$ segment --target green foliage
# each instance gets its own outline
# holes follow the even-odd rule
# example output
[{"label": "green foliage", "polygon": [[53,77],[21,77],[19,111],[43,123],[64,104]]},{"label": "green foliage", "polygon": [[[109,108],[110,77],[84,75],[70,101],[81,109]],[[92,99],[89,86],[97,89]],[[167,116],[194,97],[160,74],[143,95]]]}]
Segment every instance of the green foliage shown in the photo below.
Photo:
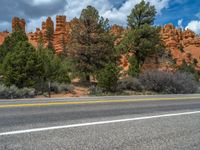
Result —
[{"label": "green foliage", "polygon": [[183,60],[182,65],[178,67],[178,71],[183,72],[189,73],[194,75],[197,81],[198,79],[199,81],[200,73],[196,68],[197,66],[196,65],[198,62],[195,58],[193,63],[186,63],[185,60]]},{"label": "green foliage", "polygon": [[36,86],[38,87],[35,89],[39,89],[41,91],[47,91],[47,83],[50,82],[68,83],[70,83],[69,72],[69,65],[67,61],[66,60],[62,60],[59,56],[54,55],[51,50],[46,49],[42,49],[36,51],[38,59],[39,59],[42,67],[40,70],[42,72],[40,78],[39,76],[39,81]]},{"label": "green foliage", "polygon": [[155,19],[156,11],[155,6],[151,6],[149,2],[146,2],[143,0],[138,4],[136,4],[134,8],[132,10],[130,16],[129,14],[127,21],[128,19],[128,26],[133,29],[135,29],[139,28],[144,25],[153,25]]},{"label": "green foliage", "polygon": [[128,75],[133,77],[137,77],[139,75],[140,71],[139,63],[138,63],[137,59],[133,56],[132,55],[129,59],[130,66],[128,71]]},{"label": "green foliage", "polygon": [[142,66],[146,58],[152,55],[159,55],[164,52],[163,51],[164,47],[162,42],[161,41],[159,32],[160,30],[161,29],[157,27],[153,27],[148,25],[145,25],[141,27],[141,28],[129,31],[122,41],[121,46],[122,50],[127,51],[134,53],[134,56],[137,61],[139,65],[139,67]]},{"label": "green foliage", "polygon": [[147,57],[154,56],[156,57],[163,54],[164,46],[161,40],[160,33],[160,27],[156,27],[152,26],[154,22],[156,13],[155,7],[150,5],[150,3],[143,0],[133,8],[131,13],[128,17],[128,24],[129,28],[127,33],[125,35],[119,47],[118,47],[122,52],[123,53],[130,52],[132,53],[134,58],[130,58],[129,62],[130,62],[131,65],[128,73],[132,76],[137,76],[139,72]]},{"label": "green foliage", "polygon": [[38,76],[41,76],[42,73],[41,70],[42,65],[40,64],[40,60],[38,60],[34,47],[31,45],[26,41],[24,42],[18,42],[14,48],[13,51],[8,53],[3,61],[3,65],[2,67],[3,71],[3,75],[5,84],[9,86],[14,85],[15,85],[20,88],[27,87],[34,87],[35,83],[36,84]]},{"label": "green foliage", "polygon": [[50,27],[49,26],[46,30],[46,34],[45,34],[47,41],[48,45],[47,46],[48,49],[51,50],[54,54],[55,52],[53,44],[53,41],[52,43],[54,34],[54,28]]},{"label": "green foliage", "polygon": [[73,29],[72,34],[72,40],[69,47],[69,52],[70,50],[69,56],[73,62],[75,70],[76,73],[82,77],[84,77],[88,80],[90,75],[93,75],[100,70],[105,67],[106,64],[110,61],[114,61],[115,57],[114,42],[112,36],[107,32],[107,28],[106,27],[107,21],[105,21],[100,17],[98,12],[94,7],[90,6],[87,7],[87,8],[83,10],[80,17],[79,22]]},{"label": "green foliage", "polygon": [[92,24],[96,24],[99,20],[100,16],[98,10],[95,8],[91,6],[87,6],[87,8],[82,10],[80,17],[80,20],[83,21],[86,26],[90,26]]},{"label": "green foliage", "polygon": [[104,69],[103,69],[97,74],[98,86],[102,88],[106,91],[109,92],[107,91],[111,92],[115,92],[117,87],[117,83],[119,79],[120,75],[120,69],[116,64],[112,63],[108,63],[105,67]]},{"label": "green foliage", "polygon": [[27,87],[33,87],[37,89],[38,90],[42,90],[46,88],[44,86],[46,82],[56,81],[62,83],[69,83],[70,79],[68,75],[68,70],[66,62],[61,60],[58,56],[54,55],[50,50],[46,49],[38,49],[36,52],[35,48],[26,41],[24,42],[20,42],[14,47],[13,52],[8,53],[5,58],[3,62],[2,68],[3,70],[3,79],[5,84],[9,86],[14,85],[15,85],[20,88]]},{"label": "green foliage", "polygon": [[20,30],[15,32],[14,32],[10,35],[7,37],[6,37],[4,42],[0,47],[0,63],[2,63],[4,58],[5,57],[7,53],[12,52],[14,48],[18,43],[19,42],[28,41],[28,36],[27,38],[26,33]]}]

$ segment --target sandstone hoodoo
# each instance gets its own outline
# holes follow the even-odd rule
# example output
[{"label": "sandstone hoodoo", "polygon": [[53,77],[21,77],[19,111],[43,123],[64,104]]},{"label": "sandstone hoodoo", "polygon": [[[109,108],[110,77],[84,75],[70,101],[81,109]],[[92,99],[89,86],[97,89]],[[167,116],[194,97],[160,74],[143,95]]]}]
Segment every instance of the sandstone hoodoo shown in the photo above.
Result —
[{"label": "sandstone hoodoo", "polygon": [[66,16],[57,16],[56,19],[56,26],[54,30],[54,23],[50,17],[47,18],[46,22],[42,22],[42,29],[38,28],[37,27],[36,32],[27,34],[29,35],[29,39],[32,44],[37,47],[40,36],[42,36],[43,40],[45,46],[47,46],[48,42],[46,34],[48,30],[49,29],[53,29],[53,34],[51,42],[53,43],[53,46],[57,54],[61,53],[64,49],[65,45],[69,42],[71,29],[71,22],[67,22]]},{"label": "sandstone hoodoo", "polygon": [[19,17],[14,17],[12,20],[12,32],[14,32],[20,29],[24,31],[25,32],[26,28],[25,30],[26,22],[24,19],[17,18]]},{"label": "sandstone hoodoo", "polygon": [[[30,43],[32,43],[36,48],[38,45],[39,39],[42,38],[44,46],[47,46],[48,44],[47,35],[46,37],[47,31],[48,29],[52,29],[53,32],[54,30],[54,23],[50,17],[48,17],[46,21],[47,22],[42,22],[42,29],[38,28],[36,30],[34,33],[28,33],[28,35]],[[53,36],[51,40],[52,42],[53,40]]]},{"label": "sandstone hoodoo", "polygon": [[[197,66],[200,67],[200,37],[198,36],[192,31],[188,29],[186,30],[178,29],[172,24],[167,24],[162,28],[160,33],[163,41],[166,46],[166,48],[171,54],[174,59],[178,65],[181,65],[184,59],[187,63],[188,62],[195,59],[198,63]],[[47,47],[49,40],[52,44],[54,48],[56,53],[59,54],[66,49],[66,45],[70,42],[72,29],[79,21],[76,17],[72,21],[67,21],[67,16],[56,16],[56,20],[55,27],[53,21],[50,16],[41,24],[41,28],[37,28],[35,32],[27,33],[30,42],[34,47],[38,47],[39,41],[41,37],[45,47]],[[115,36],[115,45],[119,45],[124,35],[127,30],[122,27],[117,25],[113,25],[109,32]],[[17,17],[12,18],[12,33],[20,29],[26,32],[26,21]],[[4,40],[9,34],[9,32],[5,31],[0,33],[0,44],[2,44]],[[121,60],[125,64],[121,66],[127,67],[128,65],[127,57],[123,56]],[[48,41],[47,35],[50,28],[52,31],[52,35]]]},{"label": "sandstone hoodoo", "polygon": [[193,60],[195,59],[198,63],[198,67],[200,67],[200,37],[196,36],[196,34],[192,31],[188,29],[187,30],[177,29],[171,24],[167,24],[169,25],[166,25],[162,28],[161,33],[162,38],[166,46],[166,47],[170,52],[178,65],[182,64],[183,59],[184,60],[189,63],[189,61]]}]

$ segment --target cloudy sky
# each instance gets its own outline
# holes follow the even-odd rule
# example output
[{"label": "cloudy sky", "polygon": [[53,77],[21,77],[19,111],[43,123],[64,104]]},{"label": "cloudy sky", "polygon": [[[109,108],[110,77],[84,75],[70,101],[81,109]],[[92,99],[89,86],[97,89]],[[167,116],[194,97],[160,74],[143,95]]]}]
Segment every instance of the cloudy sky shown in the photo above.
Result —
[{"label": "cloudy sky", "polygon": [[[75,17],[79,17],[80,13],[82,9],[89,5],[95,6],[99,11],[101,16],[109,18],[111,24],[118,24],[126,26],[126,18],[130,13],[131,9],[133,8],[136,3],[140,2],[140,0],[0,0],[0,7],[1,5],[0,14],[0,31],[6,30],[10,30],[11,26],[10,24],[13,16],[21,17],[26,19],[27,23],[27,31],[34,31],[36,27],[40,27],[42,21],[46,19],[47,16],[51,16],[54,20],[57,14],[62,15],[66,15],[69,21],[70,20]],[[200,0],[145,0],[148,1],[156,7],[158,13],[156,18],[155,25],[163,25],[170,22],[174,24],[175,26],[183,28],[189,28],[193,30],[199,34],[200,32]]]}]

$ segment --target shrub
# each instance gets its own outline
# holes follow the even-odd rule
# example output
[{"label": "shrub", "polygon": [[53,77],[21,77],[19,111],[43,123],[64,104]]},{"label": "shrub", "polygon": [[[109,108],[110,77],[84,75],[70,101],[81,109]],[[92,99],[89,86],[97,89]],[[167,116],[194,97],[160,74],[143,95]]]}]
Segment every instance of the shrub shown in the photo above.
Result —
[{"label": "shrub", "polygon": [[118,82],[118,90],[121,90],[119,91],[123,90],[138,91],[142,91],[143,87],[141,83],[137,78],[129,77],[124,79],[123,79]]},{"label": "shrub", "polygon": [[139,79],[140,81],[143,85],[145,90],[152,91],[160,93],[171,94],[184,94],[195,93],[197,90],[197,83],[194,78],[194,76],[188,73],[184,73],[178,72],[174,73],[170,72],[165,72],[156,70],[153,70],[145,72],[143,74],[139,76]]},{"label": "shrub", "polygon": [[59,93],[64,92],[72,92],[74,90],[74,86],[70,85],[71,84],[67,84],[55,82],[51,84],[51,92]]},{"label": "shrub", "polygon": [[31,88],[25,88],[27,87],[20,89],[19,92],[19,98],[31,98],[35,97],[35,93],[36,93],[35,89]]},{"label": "shrub", "polygon": [[95,85],[91,86],[89,89],[90,93],[90,95],[101,95],[103,93],[103,89],[97,86],[93,86]]},{"label": "shrub", "polygon": [[104,69],[103,69],[97,74],[98,86],[107,92],[115,92],[117,87],[117,83],[119,79],[120,75],[120,71],[119,67],[115,64],[113,63],[109,63],[109,65],[108,63]]},{"label": "shrub", "polygon": [[7,87],[4,85],[0,85],[0,98],[10,99],[17,98],[33,98],[35,95],[35,90],[30,88],[25,88],[19,89],[15,86]]},{"label": "shrub", "polygon": [[0,84],[0,98],[7,98],[9,93],[8,92],[8,88],[4,85]]}]

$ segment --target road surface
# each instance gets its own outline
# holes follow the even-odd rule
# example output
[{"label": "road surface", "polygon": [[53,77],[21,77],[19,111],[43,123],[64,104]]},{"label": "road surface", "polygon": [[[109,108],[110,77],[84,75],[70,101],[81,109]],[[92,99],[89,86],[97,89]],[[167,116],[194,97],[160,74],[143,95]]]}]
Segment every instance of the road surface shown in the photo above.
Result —
[{"label": "road surface", "polygon": [[105,97],[65,98],[67,99],[38,99],[16,100],[0,100],[0,150],[200,150],[200,95],[164,95],[162,96],[137,96]]}]

